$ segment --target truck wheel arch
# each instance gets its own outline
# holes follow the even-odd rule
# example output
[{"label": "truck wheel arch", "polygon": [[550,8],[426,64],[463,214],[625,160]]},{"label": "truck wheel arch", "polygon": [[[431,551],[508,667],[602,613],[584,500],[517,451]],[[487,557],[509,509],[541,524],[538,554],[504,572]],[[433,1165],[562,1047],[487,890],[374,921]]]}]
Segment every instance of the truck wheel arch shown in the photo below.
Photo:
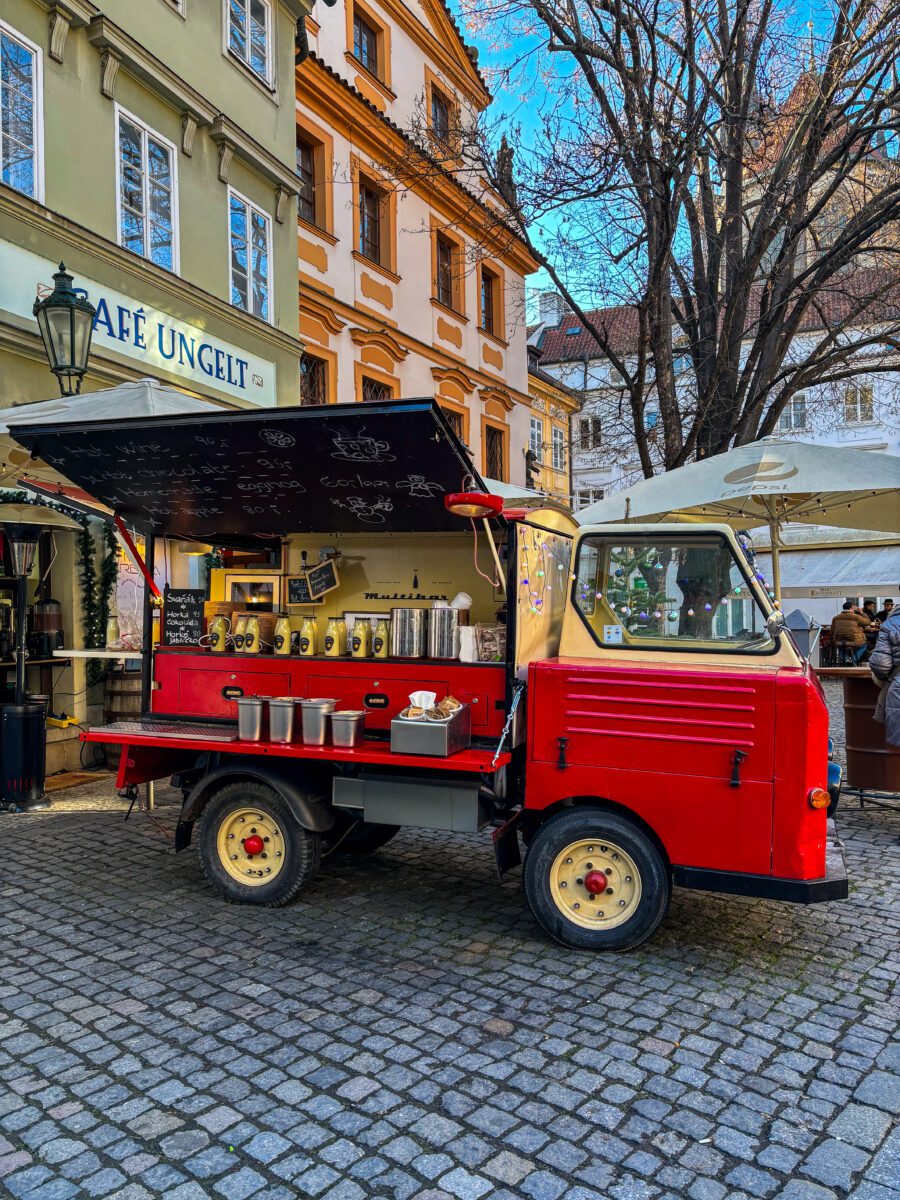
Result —
[{"label": "truck wheel arch", "polygon": [[324,833],[334,826],[334,817],[327,799],[331,789],[322,785],[326,783],[326,771],[316,771],[300,778],[274,763],[252,763],[244,761],[220,766],[201,777],[186,797],[182,806],[176,831],[175,851],[185,849],[190,843],[193,826],[214,794],[228,784],[245,781],[260,782],[273,788],[286,803],[298,825],[311,832]]},{"label": "truck wheel arch", "polygon": [[529,828],[528,839],[543,822],[557,813],[573,807],[586,807],[613,812],[629,820],[645,833],[655,844],[671,872],[671,861],[665,845],[655,829],[633,809],[626,805],[604,797],[585,795],[567,797],[541,809],[526,808],[522,814]]}]

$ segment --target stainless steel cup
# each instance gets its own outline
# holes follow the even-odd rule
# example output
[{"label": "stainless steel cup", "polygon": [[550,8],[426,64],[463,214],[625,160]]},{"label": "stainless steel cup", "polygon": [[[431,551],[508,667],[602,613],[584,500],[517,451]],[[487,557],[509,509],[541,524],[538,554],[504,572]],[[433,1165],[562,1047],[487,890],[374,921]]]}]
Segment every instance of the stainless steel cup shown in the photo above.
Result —
[{"label": "stainless steel cup", "polygon": [[238,713],[238,736],[241,741],[260,741],[263,737],[265,715],[266,699],[261,697],[242,697],[237,699]]},{"label": "stainless steel cup", "polygon": [[326,698],[314,698],[301,701],[303,742],[309,745],[324,745],[327,740],[328,725],[329,717],[336,706],[338,700]]},{"label": "stainless steel cup", "polygon": [[281,743],[288,743],[293,740],[294,734],[296,708],[298,701],[290,697],[280,697],[269,700],[270,732],[270,741]]}]

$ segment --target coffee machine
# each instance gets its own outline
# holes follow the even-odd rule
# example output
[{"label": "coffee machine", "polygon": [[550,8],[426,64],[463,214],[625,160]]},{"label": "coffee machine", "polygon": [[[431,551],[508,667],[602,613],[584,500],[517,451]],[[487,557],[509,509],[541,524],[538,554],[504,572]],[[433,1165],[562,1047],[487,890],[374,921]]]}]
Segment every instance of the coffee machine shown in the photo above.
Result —
[{"label": "coffee machine", "polygon": [[54,651],[63,647],[64,641],[62,626],[62,605],[54,599],[44,599],[36,602],[30,609],[29,633],[27,642],[29,656],[34,659],[51,659]]}]

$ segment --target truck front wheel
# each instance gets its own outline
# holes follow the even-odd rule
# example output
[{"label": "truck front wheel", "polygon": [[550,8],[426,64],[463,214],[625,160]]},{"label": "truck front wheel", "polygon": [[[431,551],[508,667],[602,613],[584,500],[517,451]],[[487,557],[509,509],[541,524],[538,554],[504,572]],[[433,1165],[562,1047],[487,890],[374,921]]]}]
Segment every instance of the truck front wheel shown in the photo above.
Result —
[{"label": "truck front wheel", "polygon": [[622,815],[598,809],[571,808],[545,820],[528,844],[524,867],[525,892],[534,916],[545,931],[561,943],[578,949],[620,951],[634,948],[653,934],[667,912],[671,890],[670,875],[662,854],[647,833]]},{"label": "truck front wheel", "polygon": [[320,835],[301,828],[283,798],[272,787],[257,781],[247,780],[226,784],[211,797],[203,812],[198,849],[202,869],[209,883],[220,896],[231,902],[277,907],[287,904],[315,874],[320,860]]}]

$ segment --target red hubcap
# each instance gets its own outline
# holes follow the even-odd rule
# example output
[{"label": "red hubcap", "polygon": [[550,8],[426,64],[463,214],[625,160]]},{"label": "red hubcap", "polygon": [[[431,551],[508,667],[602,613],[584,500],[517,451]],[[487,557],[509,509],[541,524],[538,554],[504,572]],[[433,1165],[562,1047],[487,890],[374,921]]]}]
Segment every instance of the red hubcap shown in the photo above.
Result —
[{"label": "red hubcap", "polygon": [[584,885],[587,891],[592,895],[597,895],[606,891],[608,884],[607,877],[604,872],[597,870],[590,870],[584,878]]},{"label": "red hubcap", "polygon": [[262,838],[258,835],[250,835],[244,841],[244,849],[248,855],[253,856],[262,852],[264,848],[264,843]]}]

